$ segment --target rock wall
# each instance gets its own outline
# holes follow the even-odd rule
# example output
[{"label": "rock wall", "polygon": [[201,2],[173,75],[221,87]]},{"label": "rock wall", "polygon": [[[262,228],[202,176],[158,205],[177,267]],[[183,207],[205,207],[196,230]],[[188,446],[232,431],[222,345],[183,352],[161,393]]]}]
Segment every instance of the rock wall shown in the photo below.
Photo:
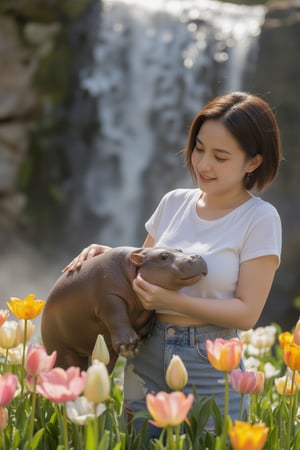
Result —
[{"label": "rock wall", "polygon": [[[100,0],[81,0],[77,2],[70,2],[66,0],[2,0],[0,7],[0,59],[1,63],[0,80],[0,240],[4,246],[8,242],[8,238],[20,232],[28,233],[32,236],[40,225],[52,222],[51,216],[61,201],[60,182],[68,176],[72,176],[72,169],[63,163],[70,149],[66,143],[68,134],[71,129],[80,129],[83,135],[86,129],[81,119],[81,126],[77,127],[80,114],[76,109],[76,102],[80,104],[85,115],[84,119],[93,124],[93,120],[84,108],[86,99],[79,98],[79,82],[80,70],[87,65],[91,58],[93,33],[99,20],[100,8]],[[85,138],[79,136],[76,140],[78,146]],[[70,105],[73,105],[73,117],[69,117]],[[48,206],[40,208],[39,203]]]},{"label": "rock wall", "polygon": [[270,317],[277,323],[285,322],[289,327],[295,323],[299,313],[293,306],[293,301],[300,293],[300,204],[299,199],[300,189],[299,185],[300,163],[299,142],[300,96],[300,62],[299,57],[300,35],[300,0],[295,0],[274,2],[270,5],[260,39],[256,73],[247,86],[250,90],[264,96],[273,107],[279,122],[281,130],[284,159],[278,179],[266,195],[278,209],[282,219],[283,231],[283,243],[282,262],[276,276],[276,280],[271,294],[271,298],[266,307],[262,319],[262,323],[266,323]]}]

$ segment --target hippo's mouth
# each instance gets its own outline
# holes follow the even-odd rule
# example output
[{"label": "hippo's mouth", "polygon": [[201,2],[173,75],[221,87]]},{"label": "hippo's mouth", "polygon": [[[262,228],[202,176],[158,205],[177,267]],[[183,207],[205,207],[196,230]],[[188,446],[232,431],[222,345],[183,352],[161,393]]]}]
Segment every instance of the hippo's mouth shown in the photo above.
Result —
[{"label": "hippo's mouth", "polygon": [[190,282],[194,280],[195,280],[195,282],[200,280],[204,274],[205,276],[206,274],[207,273],[203,273],[199,274],[191,276],[185,277],[181,277],[181,280],[185,282]]}]

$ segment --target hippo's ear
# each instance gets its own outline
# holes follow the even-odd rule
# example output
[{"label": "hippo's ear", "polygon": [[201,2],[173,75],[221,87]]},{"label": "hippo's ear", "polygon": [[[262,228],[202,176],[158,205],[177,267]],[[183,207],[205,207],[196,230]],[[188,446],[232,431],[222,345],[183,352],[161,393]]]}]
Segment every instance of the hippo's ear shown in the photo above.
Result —
[{"label": "hippo's ear", "polygon": [[135,252],[130,254],[130,261],[136,266],[142,266],[144,262],[144,256],[138,253]]}]

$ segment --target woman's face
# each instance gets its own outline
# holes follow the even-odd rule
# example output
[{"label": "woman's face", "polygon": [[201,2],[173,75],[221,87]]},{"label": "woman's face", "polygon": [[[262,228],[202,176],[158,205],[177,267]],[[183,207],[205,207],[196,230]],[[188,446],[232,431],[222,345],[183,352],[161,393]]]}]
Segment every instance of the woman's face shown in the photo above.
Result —
[{"label": "woman's face", "polygon": [[226,128],[221,121],[208,119],[204,122],[200,129],[196,139],[196,144],[193,151],[191,159],[199,188],[204,192],[210,194],[223,194],[245,189],[243,180],[247,172],[251,172],[261,163],[261,155],[258,155],[251,160],[247,159],[247,155],[242,149],[237,141]]}]

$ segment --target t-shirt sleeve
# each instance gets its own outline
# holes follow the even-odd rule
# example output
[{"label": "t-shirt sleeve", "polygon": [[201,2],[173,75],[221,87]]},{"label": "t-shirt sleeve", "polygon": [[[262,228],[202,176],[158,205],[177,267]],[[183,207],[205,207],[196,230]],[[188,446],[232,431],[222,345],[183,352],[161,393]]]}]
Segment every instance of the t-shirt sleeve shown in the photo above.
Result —
[{"label": "t-shirt sleeve", "polygon": [[282,242],[282,230],[280,218],[276,210],[272,208],[272,210],[266,211],[258,211],[258,214],[249,227],[243,247],[241,248],[240,261],[243,262],[250,259],[262,256],[270,255],[274,255],[278,256],[278,266],[280,262]]},{"label": "t-shirt sleeve", "polygon": [[159,232],[159,228],[160,228],[162,222],[162,218],[164,214],[170,193],[166,193],[159,203],[157,207],[145,224],[146,231],[156,240]]}]

